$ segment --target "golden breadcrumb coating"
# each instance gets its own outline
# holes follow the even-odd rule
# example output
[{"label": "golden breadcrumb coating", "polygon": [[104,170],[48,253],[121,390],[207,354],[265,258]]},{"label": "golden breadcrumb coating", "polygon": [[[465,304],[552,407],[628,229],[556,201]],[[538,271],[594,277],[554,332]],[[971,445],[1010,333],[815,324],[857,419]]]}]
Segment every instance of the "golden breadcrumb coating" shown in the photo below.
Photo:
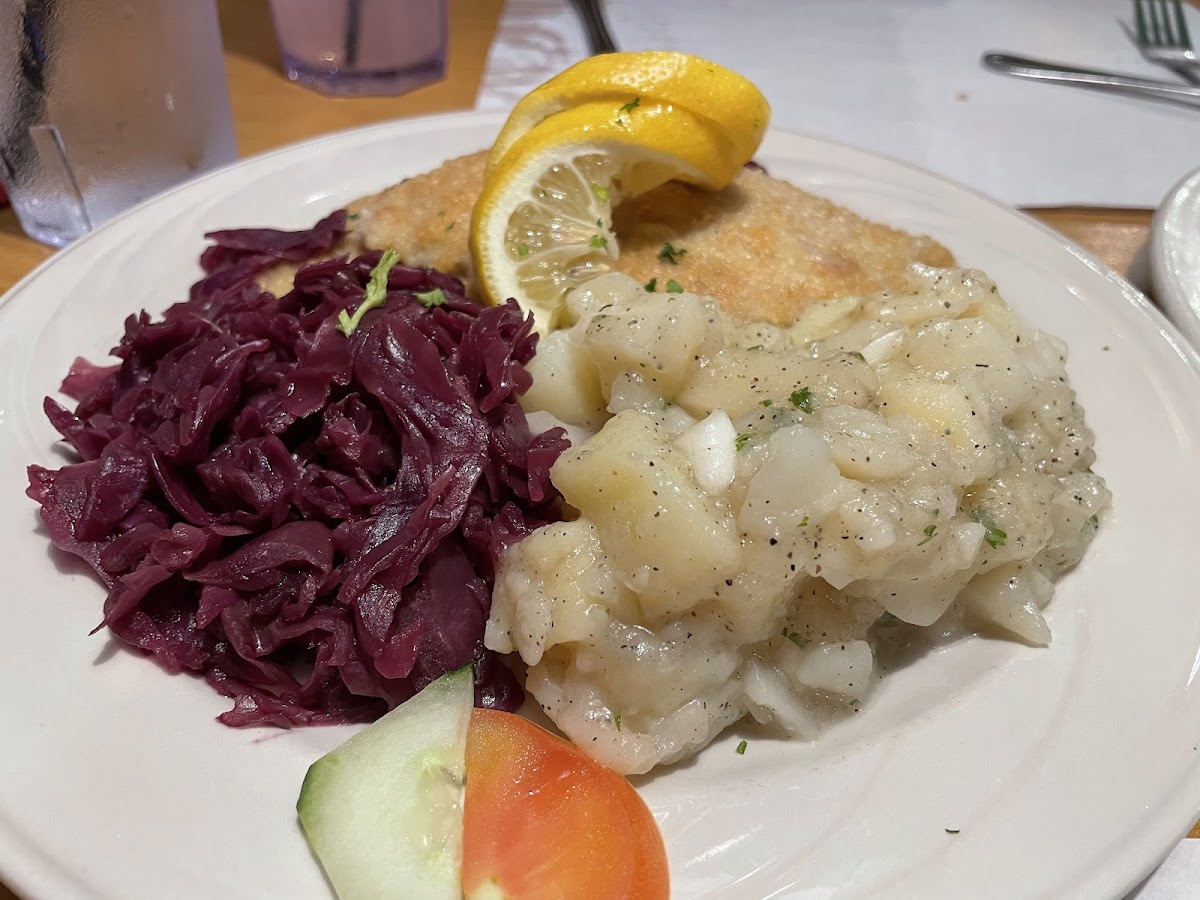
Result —
[{"label": "golden breadcrumb coating", "polygon": [[[755,169],[747,168],[724,191],[712,193],[674,182],[620,205],[613,216],[619,254],[612,267],[644,283],[656,277],[660,291],[671,278],[689,292],[712,295],[734,319],[788,324],[810,300],[904,287],[907,268],[914,262],[940,267],[955,265],[951,253],[936,241],[872,222],[849,210]],[[464,279],[470,295],[478,296],[467,241],[471,211],[482,187],[486,150],[460,158],[349,205],[354,218],[346,245],[396,249],[405,264],[432,267]],[[677,251],[674,264],[660,256],[667,242]]]}]

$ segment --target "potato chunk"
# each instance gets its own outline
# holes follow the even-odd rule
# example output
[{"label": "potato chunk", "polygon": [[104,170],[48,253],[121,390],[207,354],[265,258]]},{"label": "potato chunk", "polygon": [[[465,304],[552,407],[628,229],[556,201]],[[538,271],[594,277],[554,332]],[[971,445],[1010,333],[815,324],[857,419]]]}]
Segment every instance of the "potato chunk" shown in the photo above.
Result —
[{"label": "potato chunk", "polygon": [[527,366],[534,383],[521,399],[521,405],[527,412],[542,411],[549,412],[562,422],[594,431],[600,427],[608,416],[597,370],[578,345],[577,336],[571,331],[558,331],[541,337],[536,354]]},{"label": "potato chunk", "polygon": [[956,321],[940,320],[916,329],[906,342],[909,363],[920,372],[930,374],[960,370],[973,371],[983,383],[993,404],[1005,415],[1028,402],[1034,392],[1031,372],[1017,354],[1012,343],[991,324],[981,319],[964,319]]},{"label": "potato chunk", "polygon": [[697,369],[691,381],[677,397],[677,402],[694,416],[702,418],[716,409],[722,409],[732,418],[754,410],[766,401],[786,403],[806,389],[812,397],[811,406],[842,405],[865,407],[873,398],[877,385],[873,372],[865,362],[847,354],[830,359],[807,358],[798,354],[780,354],[762,350],[725,349],[713,356]]},{"label": "potato chunk", "polygon": [[635,373],[661,397],[670,401],[688,380],[692,369],[700,357],[714,350],[714,340],[719,344],[719,318],[713,300],[680,294],[648,294],[642,291],[642,296],[634,302],[614,302],[588,320],[585,327],[585,350],[599,374],[601,384],[607,387],[622,373]]},{"label": "potato chunk", "polygon": [[565,451],[552,470],[552,478],[567,501],[593,523],[621,578],[638,596],[644,613],[651,618],[680,614],[693,606],[714,583],[730,577],[740,569],[741,547],[734,519],[703,492],[692,476],[686,457],[649,415],[629,409],[616,415],[585,445]]}]

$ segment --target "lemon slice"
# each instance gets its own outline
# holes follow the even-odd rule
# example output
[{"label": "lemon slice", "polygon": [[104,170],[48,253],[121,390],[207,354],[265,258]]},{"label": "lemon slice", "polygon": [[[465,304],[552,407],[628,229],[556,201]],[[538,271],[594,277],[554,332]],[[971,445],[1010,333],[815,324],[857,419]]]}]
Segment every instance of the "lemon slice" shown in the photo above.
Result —
[{"label": "lemon slice", "polygon": [[675,178],[708,190],[719,190],[730,183],[747,159],[712,122],[685,109],[667,104],[620,104],[608,100],[587,102],[556,114],[519,137],[487,177],[473,213],[469,244],[480,284],[487,299],[495,304],[513,298],[534,314],[536,328],[543,333],[558,327],[562,299],[569,290],[609,269],[618,252],[611,216],[613,206]]},{"label": "lemon slice", "polygon": [[661,103],[681,107],[707,120],[724,133],[744,160],[749,161],[759,144],[770,119],[770,108],[764,96],[752,82],[723,66],[690,54],[662,51],[639,51],[608,54],[587,58],[554,77],[528,94],[515,106],[495,143],[487,165],[489,174],[520,137],[550,117],[576,106],[602,100],[650,105]]}]

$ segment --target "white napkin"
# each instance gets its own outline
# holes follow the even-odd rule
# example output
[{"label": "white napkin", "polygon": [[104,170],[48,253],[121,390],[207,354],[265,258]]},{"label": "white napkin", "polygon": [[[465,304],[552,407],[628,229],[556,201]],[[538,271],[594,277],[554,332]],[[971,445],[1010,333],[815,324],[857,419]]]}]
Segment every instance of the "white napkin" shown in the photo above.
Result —
[{"label": "white napkin", "polygon": [[[1133,16],[1129,0],[938,0],[687,0],[606,0],[607,17],[615,40],[622,49],[680,49],[713,59],[753,79],[772,103],[774,127],[847,142],[922,166],[1015,205],[1105,205],[1156,206],[1174,183],[1200,164],[1200,108],[1194,110],[1010,78],[982,70],[979,55],[993,49],[1165,79],[1173,76],[1144,62],[1117,25]],[[567,0],[509,0],[491,50],[476,106],[483,109],[506,109],[530,89],[587,54],[583,32]],[[1200,15],[1192,11],[1192,33],[1200,37]]]},{"label": "white napkin", "polygon": [[1184,839],[1171,853],[1158,869],[1124,900],[1192,900],[1200,890],[1200,839]]}]

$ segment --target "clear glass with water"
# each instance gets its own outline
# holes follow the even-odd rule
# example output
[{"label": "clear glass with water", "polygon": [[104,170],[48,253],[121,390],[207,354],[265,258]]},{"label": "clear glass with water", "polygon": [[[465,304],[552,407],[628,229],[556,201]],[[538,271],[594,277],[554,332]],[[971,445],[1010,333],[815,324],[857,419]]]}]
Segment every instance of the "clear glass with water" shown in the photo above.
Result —
[{"label": "clear glass with water", "polygon": [[285,74],[292,80],[323,93],[338,96],[397,95],[444,78],[447,40],[447,0],[270,0]]},{"label": "clear glass with water", "polygon": [[0,0],[0,178],[26,234],[46,243],[60,247],[136,203],[198,173],[236,159],[237,153],[215,0]]}]

